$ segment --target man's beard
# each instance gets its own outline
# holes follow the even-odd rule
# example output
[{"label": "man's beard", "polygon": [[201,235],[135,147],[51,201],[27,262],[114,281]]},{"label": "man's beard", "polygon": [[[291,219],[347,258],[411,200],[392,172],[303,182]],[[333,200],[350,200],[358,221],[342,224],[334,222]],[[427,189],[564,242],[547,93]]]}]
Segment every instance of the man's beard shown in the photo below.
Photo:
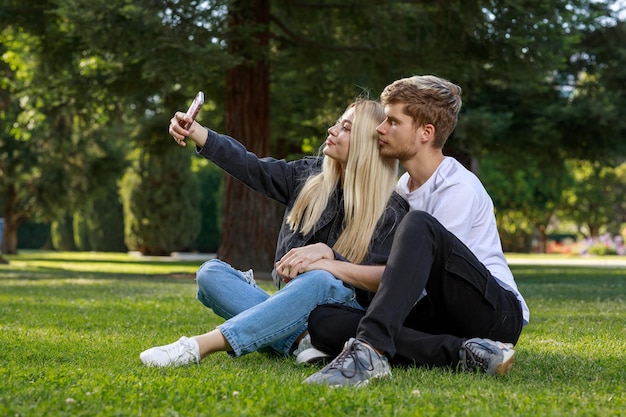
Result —
[{"label": "man's beard", "polygon": [[380,154],[382,157],[399,159],[398,158],[398,154],[397,150],[394,149],[387,145],[385,146],[381,146],[380,149]]}]

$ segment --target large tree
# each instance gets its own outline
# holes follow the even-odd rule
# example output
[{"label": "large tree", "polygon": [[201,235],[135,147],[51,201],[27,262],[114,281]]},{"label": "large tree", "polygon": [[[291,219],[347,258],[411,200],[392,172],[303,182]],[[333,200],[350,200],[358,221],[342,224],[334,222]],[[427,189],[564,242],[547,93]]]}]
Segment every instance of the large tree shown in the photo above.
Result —
[{"label": "large tree", "polygon": [[[268,156],[270,149],[270,127],[269,76],[270,72],[268,55],[269,49],[269,34],[270,0],[240,0],[232,2],[228,10],[229,32],[229,52],[240,61],[226,72],[226,132],[241,141],[250,150],[260,156]],[[223,212],[222,240],[218,252],[219,257],[239,268],[250,267],[267,271],[271,264],[275,247],[275,240],[279,226],[276,207],[269,199],[263,198],[228,175],[226,179]],[[255,242],[252,248],[249,241]]]}]

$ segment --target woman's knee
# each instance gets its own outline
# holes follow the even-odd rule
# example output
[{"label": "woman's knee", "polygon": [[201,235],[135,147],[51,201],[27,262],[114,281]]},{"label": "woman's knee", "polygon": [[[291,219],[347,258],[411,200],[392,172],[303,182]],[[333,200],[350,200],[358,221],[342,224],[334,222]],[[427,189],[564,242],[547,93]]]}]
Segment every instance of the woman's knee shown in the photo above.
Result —
[{"label": "woman's knee", "polygon": [[333,275],[329,272],[322,270],[315,270],[301,274],[295,279],[290,282],[289,285],[297,286],[302,285],[309,287],[313,287],[326,288],[331,286],[337,284],[339,280]]},{"label": "woman's knee", "polygon": [[209,288],[215,285],[220,285],[220,283],[227,275],[232,274],[233,269],[229,264],[217,259],[211,259],[200,266],[196,273],[196,282],[199,288],[203,289]]}]

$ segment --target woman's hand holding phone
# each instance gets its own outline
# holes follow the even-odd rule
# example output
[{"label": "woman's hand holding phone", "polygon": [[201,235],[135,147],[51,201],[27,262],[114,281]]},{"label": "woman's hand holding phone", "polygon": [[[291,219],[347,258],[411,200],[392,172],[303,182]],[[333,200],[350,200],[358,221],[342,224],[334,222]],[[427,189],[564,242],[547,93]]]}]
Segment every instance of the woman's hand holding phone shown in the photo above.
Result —
[{"label": "woman's hand holding phone", "polygon": [[[191,136],[194,131],[195,130],[191,128],[195,119],[204,103],[204,95],[202,91],[199,91],[188,110],[187,113],[176,112],[174,116],[170,121],[169,132],[170,134],[180,146],[186,147],[185,138]],[[195,138],[192,138],[197,145],[202,146]]]},{"label": "woman's hand holding phone", "polygon": [[204,103],[204,93],[201,91],[199,91],[194,99],[187,112],[186,115],[190,117],[192,121],[188,121],[189,119],[181,121],[181,125],[185,130],[189,130],[193,122],[197,116],[201,108]]}]

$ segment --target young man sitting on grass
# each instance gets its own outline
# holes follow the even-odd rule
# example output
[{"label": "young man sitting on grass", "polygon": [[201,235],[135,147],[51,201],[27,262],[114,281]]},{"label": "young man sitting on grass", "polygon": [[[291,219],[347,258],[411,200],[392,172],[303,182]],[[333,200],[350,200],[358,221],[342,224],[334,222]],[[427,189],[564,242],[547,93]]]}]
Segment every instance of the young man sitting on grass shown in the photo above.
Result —
[{"label": "young man sitting on grass", "polygon": [[[492,200],[477,177],[452,157],[444,156],[442,148],[455,127],[462,102],[460,87],[446,80],[432,76],[416,76],[397,81],[386,87],[381,96],[387,118],[377,127],[381,155],[398,159],[406,171],[397,184],[400,192],[409,202],[410,210],[398,227],[386,267],[353,265],[349,274],[383,276],[377,291],[366,312],[337,305],[319,305],[309,317],[309,331],[313,345],[321,351],[338,356],[324,368],[306,379],[305,383],[337,386],[366,384],[371,379],[390,375],[389,361],[427,367],[450,366],[483,371],[493,375],[507,374],[516,355],[513,348],[529,318],[529,311],[505,259],[498,233]],[[325,267],[313,264],[310,268]]]}]

